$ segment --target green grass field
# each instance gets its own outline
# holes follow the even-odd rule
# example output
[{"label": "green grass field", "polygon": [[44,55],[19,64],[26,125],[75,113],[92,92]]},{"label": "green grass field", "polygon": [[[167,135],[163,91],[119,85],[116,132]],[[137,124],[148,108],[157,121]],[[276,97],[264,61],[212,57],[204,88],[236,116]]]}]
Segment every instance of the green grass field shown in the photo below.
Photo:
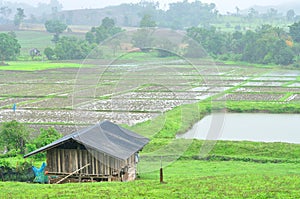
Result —
[{"label": "green grass field", "polygon": [[[157,156],[157,150],[166,145],[170,142],[175,134],[170,134],[167,132],[178,131],[180,127],[171,122],[178,117],[177,108],[168,113],[168,119],[166,125],[169,130],[164,129],[157,135],[153,136],[150,143],[144,148],[141,158],[141,162],[138,168],[139,174],[139,179],[133,182],[122,183],[118,182],[85,183],[77,184],[70,183],[68,184],[56,185],[9,182],[0,182],[1,191],[0,198],[298,198],[300,195],[299,188],[300,182],[299,178],[300,174],[299,163],[300,145],[295,144],[273,143],[242,142],[218,141],[207,157],[203,159],[199,158],[199,150],[205,141],[195,140],[189,145],[187,149],[179,159],[167,165],[163,160],[164,170],[164,184],[159,184],[159,168],[156,164],[150,165],[151,161],[143,161],[143,158],[148,158],[152,156]],[[185,145],[187,141],[183,140],[179,140],[176,146]],[[143,170],[152,166],[150,173]],[[140,130],[143,125],[149,125],[149,123],[145,123],[138,126]],[[37,160],[34,165],[39,166],[41,161]],[[181,128],[187,128],[187,123]]]},{"label": "green grass field", "polygon": [[22,48],[21,52],[23,53],[21,54],[28,53],[29,53],[28,49],[29,50],[33,48],[37,48],[42,50],[46,47],[53,47],[54,45],[54,44],[51,40],[53,36],[50,33],[42,31],[16,31],[17,38]]},{"label": "green grass field", "polygon": [[283,20],[274,20],[258,18],[254,19],[248,19],[245,17],[229,15],[224,15],[220,18],[218,22],[213,23],[211,24],[220,30],[229,32],[240,31],[252,30],[255,31],[255,29],[259,26],[265,25],[266,24],[270,24],[270,25],[282,28],[288,31],[288,26],[292,24],[292,22],[290,22]]},{"label": "green grass field", "polygon": [[42,62],[44,61],[10,61],[12,62],[7,62],[8,65],[6,66],[0,66],[0,70],[8,70],[17,71],[15,70],[22,71],[34,71],[51,69],[66,68],[78,68],[83,66],[81,64],[73,63],[58,63],[46,61]]},{"label": "green grass field", "polygon": [[51,185],[5,182],[0,183],[1,190],[0,195],[1,198],[298,198],[300,182],[299,178],[300,172],[297,164],[272,164],[268,163],[264,164],[239,162],[230,161],[226,162],[222,161],[201,161],[192,160],[188,161],[178,161],[169,166],[164,169],[164,184],[159,184],[159,171],[148,173],[141,173],[140,179],[133,182],[122,183],[118,182],[110,182],[73,184]]}]

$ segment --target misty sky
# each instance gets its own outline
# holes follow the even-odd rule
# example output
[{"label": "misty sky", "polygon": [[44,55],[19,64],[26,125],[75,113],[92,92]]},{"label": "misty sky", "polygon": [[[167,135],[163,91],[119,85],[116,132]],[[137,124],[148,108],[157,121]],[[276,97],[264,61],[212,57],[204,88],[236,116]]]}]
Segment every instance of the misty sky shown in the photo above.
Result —
[{"label": "misty sky", "polygon": [[[224,12],[229,11],[234,12],[236,6],[240,8],[241,9],[249,8],[250,6],[257,5],[277,5],[281,3],[292,1],[293,0],[249,0],[251,1],[245,0],[201,0],[201,2],[206,3],[214,3],[217,5],[217,9],[222,12]],[[76,9],[91,8],[101,8],[110,5],[117,5],[123,3],[129,3],[131,2],[136,3],[141,1],[139,0],[57,0],[63,4],[64,10]],[[29,4],[37,5],[38,2],[50,3],[50,0],[0,0],[0,2],[2,1],[17,2],[25,2]],[[171,2],[176,2],[179,0],[160,0],[158,1],[162,4],[161,5],[167,4]],[[159,0],[151,0],[153,1],[157,1]]]}]

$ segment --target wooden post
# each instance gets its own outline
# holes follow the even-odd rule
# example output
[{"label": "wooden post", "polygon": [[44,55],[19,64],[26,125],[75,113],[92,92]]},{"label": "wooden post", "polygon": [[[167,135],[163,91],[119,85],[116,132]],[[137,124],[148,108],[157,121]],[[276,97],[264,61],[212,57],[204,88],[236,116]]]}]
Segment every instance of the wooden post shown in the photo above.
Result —
[{"label": "wooden post", "polygon": [[163,168],[160,168],[160,183],[163,183]]},{"label": "wooden post", "polygon": [[79,176],[79,181],[80,183],[82,179],[82,175],[80,171]]},{"label": "wooden post", "polygon": [[160,175],[160,183],[163,183],[163,174],[162,161],[162,155],[161,157],[161,162]]},{"label": "wooden post", "polygon": [[61,164],[62,162],[61,167],[62,165],[61,169],[62,167],[61,171],[62,173],[66,172],[65,161],[65,152],[64,151],[66,150],[62,149],[60,150],[61,156],[62,161]]},{"label": "wooden post", "polygon": [[92,169],[91,167],[92,171],[91,173],[94,175],[95,173],[95,169],[96,171],[95,166],[95,159],[94,150],[92,150],[91,153],[91,157]]},{"label": "wooden post", "polygon": [[96,169],[96,175],[99,176],[99,153],[97,152],[95,152],[95,158],[94,156],[96,163],[96,167],[95,165]]},{"label": "wooden post", "polygon": [[60,173],[61,171],[61,163],[60,156],[61,150],[58,149],[57,152],[57,162],[58,168],[57,172]]},{"label": "wooden post", "polygon": [[53,170],[54,172],[58,172],[58,165],[59,163],[57,161],[57,149],[53,149],[53,154],[52,155],[53,157],[52,158]]}]

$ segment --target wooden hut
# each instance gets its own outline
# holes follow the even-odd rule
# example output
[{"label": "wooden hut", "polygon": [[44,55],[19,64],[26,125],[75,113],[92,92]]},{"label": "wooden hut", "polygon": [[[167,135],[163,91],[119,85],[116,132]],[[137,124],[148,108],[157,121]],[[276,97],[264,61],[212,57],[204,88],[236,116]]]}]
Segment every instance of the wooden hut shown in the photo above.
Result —
[{"label": "wooden hut", "polygon": [[49,176],[61,177],[66,176],[79,181],[85,180],[108,181],[114,180],[125,181],[135,180],[136,174],[136,168],[138,160],[138,154],[149,141],[149,139],[135,133],[119,126],[108,121],[104,121],[95,125],[78,131],[68,135],[48,145],[34,151],[24,156],[24,158],[46,151],[47,161],[47,165],[46,170]]}]

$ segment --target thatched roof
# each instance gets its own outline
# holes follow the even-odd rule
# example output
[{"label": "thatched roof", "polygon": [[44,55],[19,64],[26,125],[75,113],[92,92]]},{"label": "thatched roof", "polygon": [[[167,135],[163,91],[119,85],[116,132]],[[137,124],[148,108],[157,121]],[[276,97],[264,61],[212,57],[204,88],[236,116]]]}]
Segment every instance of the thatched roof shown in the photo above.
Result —
[{"label": "thatched roof", "polygon": [[68,142],[73,141],[83,145],[88,149],[92,149],[97,151],[102,152],[118,159],[125,160],[135,153],[141,150],[149,141],[149,139],[117,125],[108,121],[104,121],[93,126],[75,132],[55,141],[50,144],[43,147],[25,155],[24,158],[26,158],[35,154],[52,149]]}]

